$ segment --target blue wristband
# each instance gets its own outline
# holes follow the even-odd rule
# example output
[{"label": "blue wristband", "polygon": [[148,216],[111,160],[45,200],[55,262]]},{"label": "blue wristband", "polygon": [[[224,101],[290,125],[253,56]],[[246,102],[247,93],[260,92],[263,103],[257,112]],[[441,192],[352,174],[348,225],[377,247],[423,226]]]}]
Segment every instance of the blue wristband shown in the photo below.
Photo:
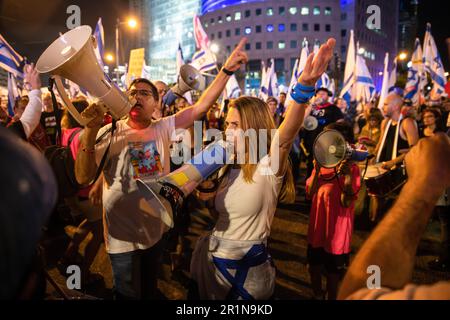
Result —
[{"label": "blue wristband", "polygon": [[315,92],[315,87],[313,86],[303,86],[302,84],[298,83],[292,88],[290,95],[291,94],[292,99],[299,104],[304,104],[306,103],[314,96]]}]

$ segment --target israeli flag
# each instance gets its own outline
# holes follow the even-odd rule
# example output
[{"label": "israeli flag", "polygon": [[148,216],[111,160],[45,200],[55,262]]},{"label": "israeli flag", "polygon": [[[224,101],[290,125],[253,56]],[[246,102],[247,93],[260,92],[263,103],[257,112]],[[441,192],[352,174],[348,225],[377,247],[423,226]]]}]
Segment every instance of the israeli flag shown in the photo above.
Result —
[{"label": "israeli flag", "polygon": [[234,74],[233,74],[228,81],[226,85],[225,92],[224,96],[225,96],[226,99],[234,99],[239,97],[241,93],[241,89],[240,88],[237,80]]},{"label": "israeli flag", "polygon": [[275,65],[274,60],[272,57],[270,66],[267,70],[265,77],[264,82],[261,88],[262,97],[261,97],[265,102],[268,97],[277,97],[278,95],[278,85],[277,76],[275,70]]},{"label": "israeli flag", "polygon": [[104,31],[102,23],[102,19],[101,16],[98,20],[94,33],[94,36],[96,40],[97,44],[97,48],[95,48],[95,51],[97,59],[101,66],[103,67],[104,63],[103,64],[104,48],[105,43],[104,38]]},{"label": "israeli flag", "polygon": [[267,70],[264,61],[261,61],[261,80],[259,93],[257,97],[265,101],[267,98],[266,93],[267,95],[268,89],[266,88]]},{"label": "israeli flag", "polygon": [[216,58],[214,54],[208,49],[203,49],[199,51],[198,51],[193,55],[191,65],[195,68],[201,72],[205,72],[217,68],[216,63]]},{"label": "israeli flag", "polygon": [[424,48],[424,55],[423,59],[425,66],[426,71],[430,74],[433,82],[433,87],[437,94],[443,94],[445,91],[446,80],[445,73],[442,61],[440,56],[434,39],[431,33],[431,25],[429,22],[427,25],[427,30],[425,35]]},{"label": "israeli flag", "polygon": [[417,38],[415,42],[415,49],[412,58],[411,62],[411,66],[408,70],[408,75],[407,82],[405,87],[404,98],[412,101],[414,106],[418,106],[419,105],[421,90],[422,77],[423,61],[421,44],[419,39]]},{"label": "israeli flag", "polygon": [[395,58],[393,62],[393,66],[389,76],[388,91],[389,92],[391,92],[395,87],[395,85],[397,81],[397,58]]},{"label": "israeli flag", "polygon": [[[306,38],[305,37],[302,43],[302,49],[300,54],[300,58],[296,60],[296,63],[294,67],[292,72],[293,72],[291,79],[291,81],[289,87],[289,93],[291,92],[292,88],[296,85],[301,74],[305,67],[307,58],[309,54],[308,42]],[[291,96],[292,95],[288,94],[286,100],[286,105],[289,105],[290,100],[292,100]]]},{"label": "israeli flag", "polygon": [[23,64],[24,60],[22,56],[17,53],[8,43],[0,33],[0,67],[4,69],[8,72],[13,74],[17,77],[23,78]]},{"label": "israeli flag", "polygon": [[355,100],[355,97],[352,91],[353,86],[355,83],[355,78],[356,56],[354,38],[354,32],[355,31],[351,30],[348,48],[347,53],[345,69],[344,74],[344,78],[343,87],[341,92],[340,97],[346,100],[348,105],[350,106],[350,102]]},{"label": "israeli flag", "polygon": [[355,90],[356,100],[360,103],[364,104],[372,100],[374,96],[375,92],[375,87],[374,83],[367,66],[365,60],[359,53],[356,57],[355,78]]},{"label": "israeli flag", "polygon": [[21,96],[20,91],[17,85],[17,81],[15,75],[12,73],[8,73],[8,80],[7,84],[8,92],[8,103],[7,107],[9,116],[14,116],[14,110],[13,110],[15,102]]},{"label": "israeli flag", "polygon": [[390,75],[388,71],[389,57],[389,53],[386,53],[384,63],[383,78],[382,85],[379,102],[378,107],[380,109],[382,109],[384,105],[384,102],[388,94],[389,90],[389,82],[391,74]]}]

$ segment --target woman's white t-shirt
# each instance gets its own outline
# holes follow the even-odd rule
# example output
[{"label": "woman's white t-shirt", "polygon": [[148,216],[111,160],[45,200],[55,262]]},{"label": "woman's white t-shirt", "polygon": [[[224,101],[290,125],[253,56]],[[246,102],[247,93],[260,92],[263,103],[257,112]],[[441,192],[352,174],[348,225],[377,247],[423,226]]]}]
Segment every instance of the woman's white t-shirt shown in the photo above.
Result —
[{"label": "woman's white t-shirt", "polygon": [[215,199],[215,208],[219,215],[213,234],[214,236],[231,240],[263,240],[269,236],[271,226],[283,180],[283,176],[278,177],[273,174],[267,174],[270,169],[270,157],[266,156],[258,163],[257,168],[253,176],[253,183],[247,183],[244,179],[242,169],[230,169],[228,175],[223,181],[217,192]]}]

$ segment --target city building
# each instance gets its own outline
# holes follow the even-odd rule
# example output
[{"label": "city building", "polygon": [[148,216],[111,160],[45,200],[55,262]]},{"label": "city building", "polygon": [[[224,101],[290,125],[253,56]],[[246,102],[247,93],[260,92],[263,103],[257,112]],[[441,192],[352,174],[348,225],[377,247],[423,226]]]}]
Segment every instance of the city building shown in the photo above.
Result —
[{"label": "city building", "polygon": [[195,14],[200,14],[200,0],[185,0],[181,1],[177,0],[130,0],[130,11],[136,13],[139,20],[143,23],[143,27],[135,38],[135,47],[144,47],[146,50],[146,62],[149,67],[151,78],[171,82],[176,82],[176,55],[179,42],[181,45],[185,59],[190,59],[195,51],[195,41],[193,35],[193,18]]},{"label": "city building", "polygon": [[[249,40],[247,46],[249,57],[247,87],[258,88],[260,84],[261,61],[266,61],[274,57],[279,84],[287,84],[290,79],[293,66],[300,53],[302,40],[307,37],[311,50],[316,39],[321,43],[333,36],[336,40],[336,58],[331,63],[329,73],[339,81],[343,73],[342,67],[345,62],[347,48],[351,28],[355,33],[355,38],[359,43],[361,49],[360,53],[364,56],[377,88],[381,87],[384,60],[385,52],[389,52],[392,58],[397,55],[398,23],[398,0],[387,1],[377,0],[279,0],[253,1],[231,1],[203,0],[202,5],[202,15],[201,20],[210,39],[219,48],[218,60],[222,62],[242,36],[246,36]],[[381,29],[377,30],[372,30],[367,27],[366,23],[371,14],[367,10],[372,4],[380,7]]]}]

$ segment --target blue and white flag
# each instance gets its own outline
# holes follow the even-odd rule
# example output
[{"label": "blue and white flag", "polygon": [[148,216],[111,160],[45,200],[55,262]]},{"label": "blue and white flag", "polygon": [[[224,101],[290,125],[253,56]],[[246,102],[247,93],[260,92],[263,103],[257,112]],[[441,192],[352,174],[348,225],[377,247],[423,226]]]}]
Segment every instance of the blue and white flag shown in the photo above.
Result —
[{"label": "blue and white flag", "polygon": [[408,70],[408,75],[407,82],[405,88],[404,94],[404,98],[412,101],[414,106],[418,106],[420,102],[420,98],[421,90],[422,77],[423,65],[422,48],[421,47],[420,40],[416,37],[414,52],[411,61],[411,65]]},{"label": "blue and white flag", "polygon": [[241,93],[241,89],[235,76],[236,75],[232,75],[228,81],[226,85],[225,91],[224,95],[225,99],[234,99],[239,97]]},{"label": "blue and white flag", "polygon": [[266,72],[266,73],[264,81],[265,80],[261,87],[261,100],[262,98],[265,102],[266,101],[268,97],[277,97],[278,95],[278,85],[277,76],[275,70],[275,65],[274,60],[272,57],[270,68],[269,66]]},{"label": "blue and white flag", "polygon": [[103,64],[104,48],[105,43],[104,36],[104,31],[102,23],[102,18],[99,18],[94,32],[94,36],[96,40],[97,44],[97,46],[95,49],[95,51],[97,59],[102,67],[103,67],[104,63]]},{"label": "blue and white flag", "polygon": [[347,101],[348,106],[350,106],[350,102],[355,100],[355,96],[352,89],[355,82],[355,78],[356,56],[354,38],[354,31],[351,29],[349,43],[347,53],[345,68],[344,75],[343,87],[341,92],[340,97]]},{"label": "blue and white flag", "polygon": [[216,58],[214,54],[208,49],[203,49],[199,51],[198,51],[193,55],[191,65],[195,68],[201,72],[205,72],[216,68]]},{"label": "blue and white flag", "polygon": [[23,78],[23,64],[22,66],[24,60],[22,56],[17,53],[8,43],[0,33],[0,67],[4,69],[8,72],[13,74],[17,77]]},{"label": "blue and white flag", "polygon": [[355,84],[354,82],[355,90],[355,95],[356,101],[362,104],[367,103],[373,99],[375,92],[375,87],[374,83],[367,66],[365,60],[359,53],[356,57],[355,76]]},{"label": "blue and white flag", "polygon": [[21,95],[21,93],[17,85],[17,81],[15,76],[11,73],[8,73],[8,84],[7,82],[8,90],[8,104],[7,106],[8,110],[8,114],[12,117],[14,114],[14,110],[13,110],[15,102]]},{"label": "blue and white flag", "polygon": [[397,58],[395,58],[393,62],[393,66],[389,76],[388,88],[388,92],[391,92],[395,87],[395,86],[397,79]]},{"label": "blue and white flag", "polygon": [[259,98],[265,101],[267,98],[267,91],[268,91],[266,86],[267,72],[268,67],[267,69],[264,62],[264,61],[261,61],[261,80],[259,92],[258,97]]},{"label": "blue and white flag", "polygon": [[[309,54],[308,42],[306,38],[305,37],[302,43],[302,48],[299,59],[297,59],[294,67],[292,71],[292,75],[291,80],[289,87],[289,93],[296,84],[306,64],[306,61]],[[287,95],[285,106],[286,105],[287,106],[292,99],[290,94]]]},{"label": "blue and white flag", "polygon": [[384,64],[383,77],[382,85],[379,102],[378,107],[380,109],[382,109],[384,105],[384,102],[389,92],[389,82],[391,74],[390,75],[388,71],[389,59],[389,53],[386,53],[385,56]]},{"label": "blue and white flag", "polygon": [[427,25],[427,30],[425,35],[424,48],[424,55],[423,59],[425,66],[426,71],[429,73],[433,82],[434,91],[438,94],[443,94],[445,91],[446,79],[445,72],[442,61],[435,42],[434,38],[431,33],[431,25],[429,22]]}]

